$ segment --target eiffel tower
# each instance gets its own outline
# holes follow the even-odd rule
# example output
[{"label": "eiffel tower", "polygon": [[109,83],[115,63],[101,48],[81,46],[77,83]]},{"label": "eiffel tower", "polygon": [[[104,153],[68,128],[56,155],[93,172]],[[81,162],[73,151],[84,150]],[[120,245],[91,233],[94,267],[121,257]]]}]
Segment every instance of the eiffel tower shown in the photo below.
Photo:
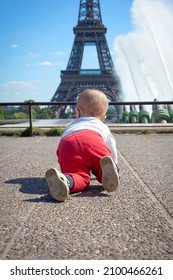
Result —
[{"label": "eiffel tower", "polygon": [[[75,36],[73,45],[69,60],[65,71],[61,71],[61,81],[53,97],[52,96],[51,102],[69,101],[76,102],[78,95],[87,88],[95,88],[100,90],[104,92],[110,101],[120,101],[120,89],[118,77],[117,78],[114,66],[105,36],[107,29],[103,24],[101,15],[100,2],[99,0],[80,0],[80,5],[79,9],[78,22],[77,26],[73,28]],[[97,51],[99,66],[101,67],[98,69],[81,69],[82,61],[84,52],[84,48],[90,45],[95,46]],[[63,117],[66,107],[67,106],[59,106],[58,110],[56,107],[56,117]]]}]

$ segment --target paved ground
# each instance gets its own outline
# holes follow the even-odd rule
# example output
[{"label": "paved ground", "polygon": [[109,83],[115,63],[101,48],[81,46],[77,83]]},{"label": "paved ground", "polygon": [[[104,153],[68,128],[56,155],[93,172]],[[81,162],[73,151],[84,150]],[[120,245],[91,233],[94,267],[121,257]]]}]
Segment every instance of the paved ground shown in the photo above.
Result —
[{"label": "paved ground", "polygon": [[124,134],[115,135],[119,153],[119,161],[121,172],[121,181],[118,191],[110,195],[103,191],[102,187],[92,177],[90,189],[85,192],[72,195],[66,203],[58,203],[53,201],[50,196],[44,175],[46,170],[52,166],[57,167],[57,161],[55,153],[59,138],[55,137],[12,138],[4,137],[0,138],[0,247],[0,259],[168,259],[173,259],[173,174],[172,170],[173,164],[173,134],[155,134],[147,135]]}]

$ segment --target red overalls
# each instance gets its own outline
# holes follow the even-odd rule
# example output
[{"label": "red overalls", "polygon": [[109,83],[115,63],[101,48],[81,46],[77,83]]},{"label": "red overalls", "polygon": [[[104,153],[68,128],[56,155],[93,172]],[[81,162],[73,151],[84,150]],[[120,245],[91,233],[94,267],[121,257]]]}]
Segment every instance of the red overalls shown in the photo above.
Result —
[{"label": "red overalls", "polygon": [[68,174],[72,177],[74,181],[74,185],[70,192],[72,193],[79,192],[88,188],[90,183],[90,172],[92,172],[100,183],[102,182],[102,171],[100,165],[100,159],[104,156],[111,156],[111,152],[104,141],[101,135],[97,132],[93,130],[89,130],[81,130],[73,133],[65,137],[61,140],[57,150],[58,161],[60,165],[63,174]]}]

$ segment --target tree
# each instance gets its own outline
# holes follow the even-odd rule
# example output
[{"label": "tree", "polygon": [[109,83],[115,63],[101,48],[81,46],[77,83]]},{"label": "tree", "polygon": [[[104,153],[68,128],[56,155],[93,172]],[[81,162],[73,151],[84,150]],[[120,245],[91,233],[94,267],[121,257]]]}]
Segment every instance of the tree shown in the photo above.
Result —
[{"label": "tree", "polygon": [[[32,116],[34,119],[38,119],[39,118],[40,108],[38,105],[34,105],[36,106],[32,106]],[[21,105],[20,107],[19,105],[18,112],[22,112],[28,115],[26,116],[29,116],[29,106],[25,105]],[[36,102],[33,100],[25,100],[24,103],[32,102]]]},{"label": "tree", "polygon": [[12,117],[14,119],[27,119],[28,117],[26,113],[22,112],[17,112],[13,114]]},{"label": "tree", "polygon": [[7,118],[7,110],[5,108],[1,107],[0,108],[0,119],[2,120]]},{"label": "tree", "polygon": [[40,108],[39,117],[41,119],[51,119],[51,109],[49,108],[42,108],[41,110]]}]

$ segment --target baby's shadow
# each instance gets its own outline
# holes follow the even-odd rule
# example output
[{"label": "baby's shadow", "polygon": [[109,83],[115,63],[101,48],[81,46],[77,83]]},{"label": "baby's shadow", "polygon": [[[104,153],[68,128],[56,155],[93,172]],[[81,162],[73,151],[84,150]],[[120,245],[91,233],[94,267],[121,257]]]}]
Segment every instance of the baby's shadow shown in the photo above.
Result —
[{"label": "baby's shadow", "polygon": [[18,178],[9,180],[4,183],[18,185],[20,185],[19,191],[25,194],[27,194],[42,195],[40,196],[35,198],[27,199],[24,201],[33,202],[52,202],[52,199],[50,195],[47,183],[45,178],[35,177],[31,178]]},{"label": "baby's shadow", "polygon": [[88,189],[79,193],[77,193],[71,194],[75,197],[105,197],[109,196],[109,194],[105,192],[103,191],[105,191],[102,185],[95,184],[91,182],[91,183]]},{"label": "baby's shadow", "polygon": [[[41,202],[48,203],[57,202],[51,197],[47,183],[45,178],[35,177],[31,178],[18,178],[5,181],[5,183],[9,184],[20,185],[19,191],[25,194],[31,194],[38,195],[36,196],[38,197],[25,199],[24,201],[31,202]],[[87,197],[104,196],[108,196],[108,194],[103,193],[103,189],[102,185],[96,185],[92,183],[93,180],[91,179],[91,184],[89,188],[83,192],[77,193],[72,194],[73,197]]]}]

